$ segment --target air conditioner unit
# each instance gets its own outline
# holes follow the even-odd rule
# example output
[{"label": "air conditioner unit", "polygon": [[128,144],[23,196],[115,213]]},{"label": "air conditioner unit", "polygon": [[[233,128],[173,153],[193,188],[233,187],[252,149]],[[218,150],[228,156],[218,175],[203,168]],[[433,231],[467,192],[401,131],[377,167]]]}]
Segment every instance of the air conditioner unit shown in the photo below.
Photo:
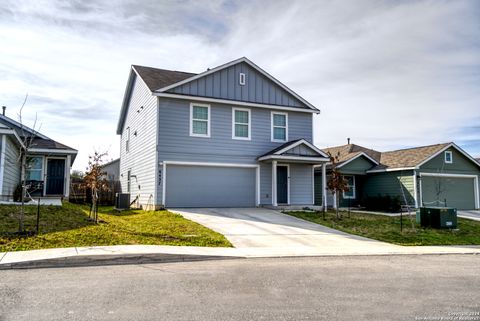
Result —
[{"label": "air conditioner unit", "polygon": [[130,206],[130,193],[116,193],[115,206],[116,209],[128,209]]}]

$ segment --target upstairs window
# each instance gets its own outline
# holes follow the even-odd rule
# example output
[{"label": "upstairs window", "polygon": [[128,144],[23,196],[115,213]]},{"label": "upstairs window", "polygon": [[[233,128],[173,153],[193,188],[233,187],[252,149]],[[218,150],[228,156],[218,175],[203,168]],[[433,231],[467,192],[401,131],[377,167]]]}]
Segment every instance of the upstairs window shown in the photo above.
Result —
[{"label": "upstairs window", "polygon": [[130,130],[129,126],[126,130],[126,141],[125,150],[128,154],[129,151],[130,139]]},{"label": "upstairs window", "polygon": [[445,151],[444,155],[445,163],[451,163],[449,164],[453,163],[453,159],[452,152],[450,151]]},{"label": "upstairs window", "polygon": [[355,181],[355,177],[353,176],[344,176],[344,180],[345,179],[347,183],[348,191],[343,192],[343,198],[346,199],[354,199],[356,198]]},{"label": "upstairs window", "polygon": [[40,156],[37,156],[33,157],[27,157],[27,161],[26,178],[27,181],[43,181],[42,172],[42,164],[43,158]]},{"label": "upstairs window", "polygon": [[232,108],[232,139],[250,140],[251,124],[250,109],[238,108]]},{"label": "upstairs window", "polygon": [[190,136],[203,137],[210,137],[210,105],[196,104],[191,103],[190,108]]},{"label": "upstairs window", "polygon": [[272,127],[271,132],[271,140],[274,142],[286,142],[288,139],[288,113],[272,112],[271,117],[271,123]]}]

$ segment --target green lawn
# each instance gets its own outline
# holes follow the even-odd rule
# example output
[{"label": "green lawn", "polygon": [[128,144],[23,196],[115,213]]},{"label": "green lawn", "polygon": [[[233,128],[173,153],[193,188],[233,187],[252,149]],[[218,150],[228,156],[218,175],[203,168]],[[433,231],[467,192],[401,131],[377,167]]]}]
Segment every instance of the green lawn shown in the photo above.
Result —
[{"label": "green lawn", "polygon": [[[154,211],[132,210],[119,212],[110,207],[101,207],[98,212],[101,223],[95,224],[88,219],[88,207],[64,202],[63,207],[47,206],[41,206],[40,234],[33,236],[23,237],[13,236],[8,232],[15,232],[18,228],[18,220],[19,206],[0,205],[0,251],[13,251],[81,246],[122,245],[129,244],[161,245],[228,247],[232,246],[224,236],[205,227],[166,210],[160,211]],[[35,227],[36,217],[36,206],[26,206],[27,214],[25,220],[26,230],[33,231]]]},{"label": "green lawn", "polygon": [[[423,228],[416,224],[412,229],[410,219],[404,216],[403,221],[403,232],[400,231],[400,217],[391,217],[382,215],[351,213],[350,219],[347,213],[343,212],[341,220],[335,220],[335,212],[327,212],[325,221],[323,220],[322,213],[310,212],[285,212],[287,214],[335,229],[349,233],[399,245],[480,245],[480,222],[466,219],[458,218],[458,230],[443,230],[427,228]],[[413,214],[413,220],[415,223],[415,215]]]}]

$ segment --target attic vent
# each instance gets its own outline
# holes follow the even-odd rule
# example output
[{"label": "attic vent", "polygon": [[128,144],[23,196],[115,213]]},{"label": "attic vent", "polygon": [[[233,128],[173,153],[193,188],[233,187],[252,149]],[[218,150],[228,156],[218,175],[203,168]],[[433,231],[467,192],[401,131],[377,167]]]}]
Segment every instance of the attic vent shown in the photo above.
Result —
[{"label": "attic vent", "polygon": [[239,84],[241,85],[245,85],[246,81],[246,77],[245,73],[239,73]]}]

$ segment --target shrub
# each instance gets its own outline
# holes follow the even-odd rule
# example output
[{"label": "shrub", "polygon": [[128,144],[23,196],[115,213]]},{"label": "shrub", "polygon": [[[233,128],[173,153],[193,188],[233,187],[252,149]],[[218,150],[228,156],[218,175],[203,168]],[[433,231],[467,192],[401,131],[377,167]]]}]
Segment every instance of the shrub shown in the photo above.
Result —
[{"label": "shrub", "polygon": [[15,189],[13,194],[13,198],[14,202],[20,202],[21,200],[22,191],[22,187],[21,184],[18,184]]},{"label": "shrub", "polygon": [[399,212],[401,208],[401,202],[398,196],[393,197],[389,195],[379,195],[377,196],[367,196],[363,199],[363,203],[366,209],[371,211],[394,212]]}]

